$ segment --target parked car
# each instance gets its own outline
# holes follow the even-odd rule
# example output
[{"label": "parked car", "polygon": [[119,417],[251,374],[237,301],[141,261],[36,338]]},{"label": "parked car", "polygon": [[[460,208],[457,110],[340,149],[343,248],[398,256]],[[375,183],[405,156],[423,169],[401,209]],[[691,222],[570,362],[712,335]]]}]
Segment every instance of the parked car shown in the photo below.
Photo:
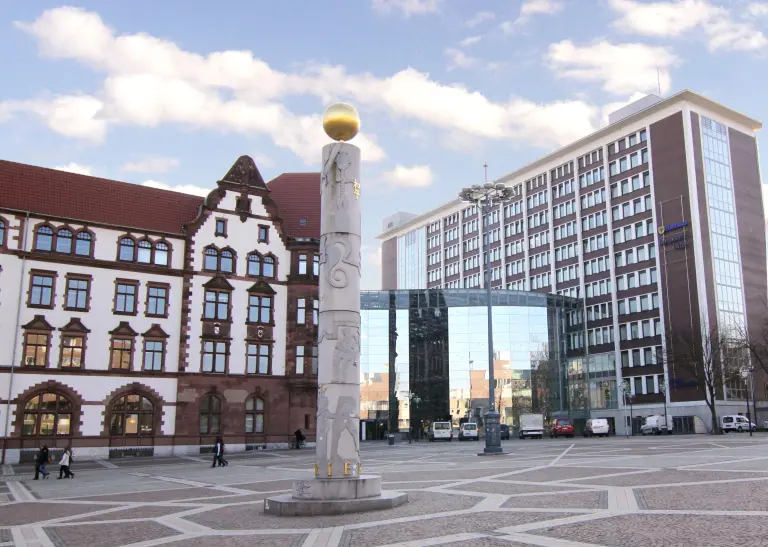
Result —
[{"label": "parked car", "polygon": [[452,426],[451,422],[433,422],[429,430],[429,441],[432,442],[439,440],[451,441],[453,437]]},{"label": "parked car", "polygon": [[766,419],[763,423],[763,429],[768,429],[768,419]]},{"label": "parked car", "polygon": [[462,424],[461,424],[458,437],[459,441],[466,440],[473,440],[478,441],[479,439],[478,433],[477,424],[473,422],[467,422]]},{"label": "parked car", "polygon": [[610,428],[607,419],[601,418],[591,419],[587,420],[586,426],[583,433],[585,437],[599,436],[603,436],[608,437],[610,434]]},{"label": "parked car", "polygon": [[510,438],[510,433],[509,426],[506,424],[500,424],[500,439],[503,440],[509,440]]},{"label": "parked car", "polygon": [[520,418],[520,427],[519,438],[523,439],[526,437],[543,438],[543,414],[523,414]]},{"label": "parked car", "polygon": [[641,428],[641,435],[653,434],[651,435],[671,434],[673,427],[673,423],[671,415],[666,417],[666,423],[663,415],[653,415],[647,417]]},{"label": "parked car", "polygon": [[751,430],[756,431],[756,425],[748,420],[746,417],[738,415],[721,416],[721,428],[724,433],[731,431],[742,432]]},{"label": "parked car", "polygon": [[571,420],[567,418],[556,418],[553,423],[550,429],[550,438],[556,438],[559,436],[574,437],[574,428],[573,424]]}]

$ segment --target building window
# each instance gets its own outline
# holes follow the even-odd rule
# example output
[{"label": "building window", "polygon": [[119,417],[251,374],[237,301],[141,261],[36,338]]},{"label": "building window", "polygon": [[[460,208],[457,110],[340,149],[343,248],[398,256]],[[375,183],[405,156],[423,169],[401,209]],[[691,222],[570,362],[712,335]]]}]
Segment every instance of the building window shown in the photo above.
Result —
[{"label": "building window", "polygon": [[248,322],[252,323],[271,324],[272,320],[272,298],[268,296],[249,295],[249,301]]},{"label": "building window", "polygon": [[217,396],[208,394],[204,396],[201,402],[200,413],[200,421],[199,430],[200,434],[216,434],[220,432],[221,414],[221,401]]},{"label": "building window", "polygon": [[269,228],[266,226],[260,225],[258,231],[258,241],[264,243],[268,243],[269,241]]},{"label": "building window", "polygon": [[151,241],[146,240],[142,240],[138,242],[137,262],[147,264],[151,263],[152,259],[152,245]]},{"label": "building window", "polygon": [[312,375],[317,377],[318,371],[319,353],[318,346],[312,346]]},{"label": "building window", "polygon": [[114,313],[134,315],[137,313],[136,300],[138,289],[138,283],[133,283],[119,282],[116,284],[115,303]]},{"label": "building window", "polygon": [[45,393],[34,397],[27,402],[24,408],[22,435],[28,437],[68,436],[72,434],[72,424],[73,408],[68,399],[55,393]]},{"label": "building window", "polygon": [[246,433],[264,433],[264,403],[263,399],[253,396],[246,399],[245,411],[245,429]]},{"label": "building window", "polygon": [[212,290],[205,290],[205,298],[204,319],[212,319],[226,321],[229,319],[229,292]]},{"label": "building window", "polygon": [[646,379],[646,393],[649,394],[656,393],[655,384],[655,377],[653,376],[647,376]]},{"label": "building window", "polygon": [[269,256],[265,256],[263,259],[263,277],[270,278],[275,278],[275,261],[273,257]]},{"label": "building window", "polygon": [[256,253],[252,253],[247,256],[248,267],[247,268],[247,274],[250,276],[261,276],[261,256]]},{"label": "building window", "polygon": [[0,219],[0,247],[2,247],[5,243],[5,239],[6,225],[4,221]]},{"label": "building window", "polygon": [[167,317],[168,293],[168,288],[159,286],[148,285],[147,292],[147,298],[146,315],[154,317]]},{"label": "building window", "polygon": [[64,334],[61,339],[60,364],[60,368],[80,368],[83,366],[84,344],[84,336],[78,335],[68,335]]},{"label": "building window", "polygon": [[298,275],[307,275],[307,254],[302,253],[298,255]]},{"label": "building window", "polygon": [[75,244],[75,255],[82,256],[91,256],[92,239],[92,235],[90,233],[81,231],[77,234]]},{"label": "building window", "polygon": [[147,398],[137,394],[131,394],[119,398],[111,405],[110,436],[144,436],[153,434],[154,424],[154,404]]},{"label": "building window", "polygon": [[66,282],[65,300],[66,304],[65,309],[72,310],[87,310],[88,306],[90,283],[89,279],[67,277]]},{"label": "building window", "polygon": [[72,232],[68,229],[63,228],[58,230],[56,240],[56,252],[61,253],[67,254],[71,254],[72,250],[73,236]]},{"label": "building window", "polygon": [[214,248],[210,247],[205,249],[204,254],[204,269],[208,271],[218,271],[218,251]]},{"label": "building window", "polygon": [[203,341],[202,364],[202,371],[211,373],[225,373],[227,368],[228,348],[228,343],[216,341]]},{"label": "building window", "polygon": [[124,338],[113,338],[111,341],[111,347],[110,368],[120,370],[131,370],[133,351],[133,340]]},{"label": "building window", "polygon": [[313,258],[313,275],[315,276],[319,276],[320,256],[314,253]]},{"label": "building window", "polygon": [[143,350],[143,369],[149,371],[162,371],[164,364],[165,345],[164,341],[158,340],[145,340]]},{"label": "building window", "polygon": [[298,375],[304,375],[304,358],[305,346],[296,346],[296,362],[295,373]]},{"label": "building window", "polygon": [[36,307],[53,308],[53,299],[54,275],[47,274],[33,273],[31,281],[31,287],[28,305]]},{"label": "building window", "polygon": [[271,346],[267,344],[255,344],[249,343],[247,346],[247,374],[269,374],[271,367]]},{"label": "building window", "polygon": [[50,338],[50,334],[36,333],[25,333],[24,338],[24,366],[48,367],[48,349]]},{"label": "building window", "polygon": [[234,270],[234,255],[232,251],[224,249],[220,253],[220,271],[226,273],[232,273]]},{"label": "building window", "polygon": [[300,297],[297,301],[297,324],[305,324],[306,320],[306,299]]},{"label": "building window", "polygon": [[169,266],[169,245],[164,242],[158,242],[155,244],[154,257],[154,264],[162,266]]},{"label": "building window", "polygon": [[642,377],[635,377],[634,380],[634,393],[635,395],[639,395],[643,394],[643,392]]},{"label": "building window", "polygon": [[227,233],[227,221],[224,219],[216,219],[216,223],[215,236],[221,236],[226,237]]},{"label": "building window", "polygon": [[118,259],[121,261],[133,262],[135,255],[135,248],[136,244],[134,240],[128,237],[120,238],[119,245]]},{"label": "building window", "polygon": [[53,229],[48,226],[40,226],[36,231],[35,250],[42,251],[51,251],[53,244]]},{"label": "building window", "polygon": [[313,303],[312,319],[314,325],[318,325],[319,323],[319,300],[314,298]]}]

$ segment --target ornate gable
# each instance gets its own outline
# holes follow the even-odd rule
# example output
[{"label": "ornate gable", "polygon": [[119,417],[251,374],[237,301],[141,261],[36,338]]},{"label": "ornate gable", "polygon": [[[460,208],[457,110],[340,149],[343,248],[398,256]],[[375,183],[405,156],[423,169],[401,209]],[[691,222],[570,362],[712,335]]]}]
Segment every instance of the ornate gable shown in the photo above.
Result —
[{"label": "ornate gable", "polygon": [[139,334],[130,326],[128,322],[123,321],[114,329],[108,333],[114,336],[129,336],[134,337]]},{"label": "ornate gable", "polygon": [[150,338],[167,338],[170,336],[164,331],[159,324],[153,324],[147,331],[142,334],[143,337]]},{"label": "ornate gable", "polygon": [[267,190],[267,187],[253,159],[246,155],[239,157],[221,181],[229,183]]},{"label": "ornate gable", "polygon": [[269,284],[262,280],[257,280],[248,290],[249,293],[257,293],[262,294],[273,295],[277,293]]},{"label": "ornate gable", "polygon": [[60,331],[64,332],[79,333],[86,334],[92,332],[85,327],[79,318],[73,317],[68,323],[59,329]]},{"label": "ornate gable", "polygon": [[227,290],[231,291],[235,289],[225,278],[220,276],[217,276],[212,278],[202,286],[209,289]]},{"label": "ornate gable", "polygon": [[27,330],[31,330],[52,331],[56,329],[48,323],[43,315],[35,315],[33,319],[27,324],[22,326],[23,329]]}]

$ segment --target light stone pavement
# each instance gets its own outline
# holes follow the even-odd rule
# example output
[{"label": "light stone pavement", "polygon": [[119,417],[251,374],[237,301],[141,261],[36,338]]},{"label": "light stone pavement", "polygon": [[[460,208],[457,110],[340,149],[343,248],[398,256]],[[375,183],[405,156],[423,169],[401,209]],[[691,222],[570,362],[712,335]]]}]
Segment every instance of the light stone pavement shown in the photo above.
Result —
[{"label": "light stone pavement", "polygon": [[395,509],[327,517],[275,517],[263,513],[263,498],[290,490],[293,479],[310,477],[314,456],[312,450],[230,454],[228,467],[211,469],[209,458],[136,459],[105,462],[75,461],[75,480],[55,480],[58,469],[53,465],[51,479],[33,481],[30,466],[4,466],[0,482],[0,546],[170,546],[361,547],[365,546],[408,547],[447,545],[454,547],[510,547],[525,546],[570,547],[605,546],[638,547],[675,546],[715,547],[768,546],[768,434],[715,436],[700,436],[504,441],[505,456],[478,457],[483,443],[361,444],[364,472],[382,475],[385,489],[408,491],[410,502]]}]

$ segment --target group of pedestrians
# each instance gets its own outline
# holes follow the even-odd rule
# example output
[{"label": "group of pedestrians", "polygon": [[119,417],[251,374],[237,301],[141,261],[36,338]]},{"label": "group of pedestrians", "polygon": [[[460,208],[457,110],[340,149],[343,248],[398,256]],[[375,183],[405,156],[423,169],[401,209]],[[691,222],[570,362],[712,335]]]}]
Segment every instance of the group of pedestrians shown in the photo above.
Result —
[{"label": "group of pedestrians", "polygon": [[[43,445],[38,452],[35,464],[35,475],[33,480],[38,480],[41,474],[45,480],[51,475],[46,469],[47,464],[52,462],[49,449],[47,445]],[[67,446],[64,450],[61,457],[58,479],[67,478],[72,479],[75,475],[71,470],[71,465],[74,460],[74,456],[71,447]]]},{"label": "group of pedestrians", "polygon": [[219,436],[216,438],[213,463],[211,467],[224,466],[228,466],[228,461],[224,457],[225,446],[224,443],[223,438]]}]

